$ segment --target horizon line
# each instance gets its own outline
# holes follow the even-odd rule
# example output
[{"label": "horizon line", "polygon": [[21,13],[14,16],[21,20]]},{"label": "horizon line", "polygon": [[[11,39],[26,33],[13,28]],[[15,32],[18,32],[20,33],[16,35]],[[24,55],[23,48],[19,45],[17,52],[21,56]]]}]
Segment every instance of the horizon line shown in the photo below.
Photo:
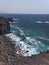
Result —
[{"label": "horizon line", "polygon": [[23,14],[21,15],[26,14],[31,14],[36,15],[36,14],[40,15],[45,14],[45,15],[49,15],[49,13],[0,13],[1,14]]}]

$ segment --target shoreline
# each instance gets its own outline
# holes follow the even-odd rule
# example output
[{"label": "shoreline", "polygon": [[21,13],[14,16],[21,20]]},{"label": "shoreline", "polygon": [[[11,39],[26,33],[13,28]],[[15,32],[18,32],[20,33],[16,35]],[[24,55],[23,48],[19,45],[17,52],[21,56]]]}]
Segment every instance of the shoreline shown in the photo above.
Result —
[{"label": "shoreline", "polygon": [[[20,65],[49,65],[49,51],[40,53],[41,54],[33,55],[30,57],[24,57],[16,54],[16,51],[14,42],[11,42],[13,41],[9,38],[5,36],[0,36],[0,50],[1,52],[0,53],[3,53],[1,54],[0,55],[1,56],[0,59],[0,65],[3,65],[1,64],[6,65],[17,65],[15,64]],[[5,50],[2,50],[3,49]],[[4,60],[4,61],[3,62],[3,60]]]},{"label": "shoreline", "polygon": [[[0,21],[2,21],[2,24],[5,24],[5,26],[3,25],[3,29],[5,27],[6,32],[5,31],[3,31],[5,33],[0,35],[0,65],[49,65],[49,51],[43,51],[43,52],[40,52],[40,54],[32,55],[32,56],[26,56],[25,58],[24,56],[20,55],[21,53],[19,54],[18,53],[16,54],[16,52],[19,49],[20,49],[19,46],[18,47],[15,47],[16,45],[15,45],[15,41],[12,40],[11,38],[9,38],[8,36],[6,36],[7,33],[10,33],[10,27],[8,25],[9,24],[9,20],[12,21],[12,19],[11,18],[7,19],[3,17],[0,17]],[[8,22],[6,23],[6,22]],[[7,26],[6,25],[7,24]],[[7,24],[8,23],[8,24]],[[7,26],[8,26],[8,27]],[[2,29],[1,30],[2,30]],[[5,35],[4,34],[5,34]],[[28,52],[28,51],[27,51]]]}]

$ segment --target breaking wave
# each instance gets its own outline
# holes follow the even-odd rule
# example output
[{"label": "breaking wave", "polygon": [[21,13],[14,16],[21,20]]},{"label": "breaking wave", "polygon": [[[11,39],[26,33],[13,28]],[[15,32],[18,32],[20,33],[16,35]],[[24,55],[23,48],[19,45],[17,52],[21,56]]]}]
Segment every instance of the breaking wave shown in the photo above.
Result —
[{"label": "breaking wave", "polygon": [[[30,37],[26,37],[25,41],[20,40],[23,38],[17,36],[12,33],[5,35],[7,36],[13,40],[14,41],[15,41],[16,46],[14,47],[20,47],[20,49],[17,49],[16,54],[21,54],[21,55],[26,57],[27,56],[31,56],[37,54],[38,54],[44,50],[45,49],[39,49],[43,47],[44,48],[46,48],[46,46],[39,41],[36,40]],[[47,47],[47,49],[48,49],[48,48]]]},{"label": "breaking wave", "polygon": [[35,23],[42,23],[44,22],[38,21]]},{"label": "breaking wave", "polygon": [[[15,41],[16,47],[20,47],[20,49],[17,49],[16,54],[22,54],[20,55],[27,57],[25,56],[29,56],[33,55],[38,54],[46,49],[46,48],[49,49],[49,48],[45,46],[42,42],[36,39],[25,35],[24,31],[18,27],[12,26],[11,24],[12,29],[13,27],[14,29],[19,31],[20,37],[19,36],[14,34],[14,33],[7,34],[6,36],[8,36],[10,38],[14,41]],[[49,40],[49,39],[44,38],[39,36],[38,38],[46,40]],[[23,39],[24,37],[24,41]]]},{"label": "breaking wave", "polygon": [[47,38],[41,37],[39,36],[38,38],[49,41],[49,39]]},{"label": "breaking wave", "polygon": [[45,22],[39,21],[35,22],[38,23],[49,23],[49,21],[43,21]]}]

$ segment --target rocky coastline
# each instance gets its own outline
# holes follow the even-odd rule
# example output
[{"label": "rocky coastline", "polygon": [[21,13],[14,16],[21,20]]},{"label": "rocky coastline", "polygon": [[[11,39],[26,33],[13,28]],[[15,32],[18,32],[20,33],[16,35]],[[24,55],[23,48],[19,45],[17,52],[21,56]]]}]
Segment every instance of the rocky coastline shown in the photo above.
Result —
[{"label": "rocky coastline", "polygon": [[[0,35],[0,65],[49,65],[49,51],[46,51],[46,52],[41,52],[40,54],[37,54],[37,55],[33,55],[29,57],[29,56],[28,57],[24,57],[18,54],[16,54],[16,50],[17,50],[17,48],[15,48],[15,42],[11,40],[13,40],[3,34],[7,34],[10,33],[10,25],[9,25],[9,20],[12,20],[12,19],[9,19],[9,18],[7,19],[8,18],[0,17],[0,24],[3,24],[3,28],[2,29],[0,29],[1,30],[5,27],[5,31],[2,32],[2,34]],[[6,22],[6,23],[5,22]],[[4,26],[5,25],[5,26]],[[5,32],[6,31],[6,32]]]}]

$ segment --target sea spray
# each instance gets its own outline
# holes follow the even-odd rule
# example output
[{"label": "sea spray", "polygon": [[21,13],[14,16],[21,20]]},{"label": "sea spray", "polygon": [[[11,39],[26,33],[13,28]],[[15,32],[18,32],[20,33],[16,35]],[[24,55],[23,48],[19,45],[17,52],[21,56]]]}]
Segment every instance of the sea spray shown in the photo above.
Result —
[{"label": "sea spray", "polygon": [[[32,40],[33,44],[32,42],[33,46],[32,46],[28,44],[26,43],[28,42],[22,41],[21,42],[21,38],[17,36],[12,33],[10,34],[5,35],[7,36],[13,40],[14,42],[15,40],[16,47],[19,46],[20,47],[20,51],[18,50],[16,51],[17,55],[18,53],[21,54],[21,55],[26,57],[27,56],[36,55],[34,54],[39,54],[40,52],[36,50],[38,49],[40,48],[38,48],[41,43],[42,42],[37,41],[37,40],[26,37],[28,39]],[[35,46],[35,47],[34,48],[34,46]],[[28,52],[27,53],[27,51],[28,51]]]}]

